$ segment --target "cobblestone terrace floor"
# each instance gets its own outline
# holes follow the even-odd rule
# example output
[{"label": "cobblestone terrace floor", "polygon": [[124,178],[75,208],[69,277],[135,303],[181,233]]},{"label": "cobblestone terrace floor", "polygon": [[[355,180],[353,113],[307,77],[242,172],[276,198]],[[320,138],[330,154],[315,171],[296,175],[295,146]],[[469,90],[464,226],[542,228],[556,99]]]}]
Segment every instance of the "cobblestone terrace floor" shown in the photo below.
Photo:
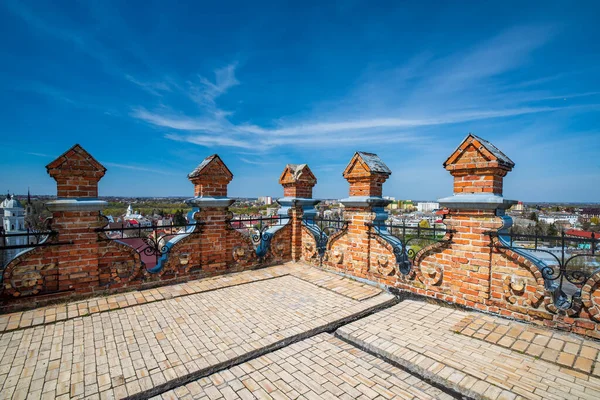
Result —
[{"label": "cobblestone terrace floor", "polygon": [[[413,300],[406,300],[388,309],[339,328],[336,335],[364,349],[397,363],[418,376],[423,377],[472,398],[501,399],[600,399],[600,379],[594,365],[600,361],[598,354],[600,343],[564,333],[540,328],[474,312],[469,312]],[[590,373],[582,372],[591,362]],[[536,355],[528,351],[531,346]],[[578,359],[588,361],[578,363]]]},{"label": "cobblestone terrace floor", "polygon": [[[164,391],[304,338],[328,330],[379,308],[393,304],[394,298],[378,289],[304,266],[285,265],[277,267],[142,292],[82,302],[7,316],[5,330],[0,336],[0,398],[122,398],[128,396],[146,396]],[[66,310],[58,321],[45,316],[57,315]]]},{"label": "cobblestone terrace floor", "polygon": [[398,301],[379,289],[304,265],[287,264],[279,266],[190,282],[184,284],[54,306],[0,317],[0,398],[29,399],[110,399],[114,398],[199,399],[385,399],[394,398],[445,399],[462,397],[480,399],[600,399],[600,343],[491,316],[412,300]]}]

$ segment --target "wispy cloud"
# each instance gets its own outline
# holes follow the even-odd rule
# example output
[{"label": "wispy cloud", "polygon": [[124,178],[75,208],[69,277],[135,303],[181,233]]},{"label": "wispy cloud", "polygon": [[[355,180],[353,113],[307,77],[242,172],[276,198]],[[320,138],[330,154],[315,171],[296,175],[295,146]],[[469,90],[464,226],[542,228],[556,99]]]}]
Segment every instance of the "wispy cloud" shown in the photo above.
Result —
[{"label": "wispy cloud", "polygon": [[241,161],[247,164],[263,166],[267,165],[271,165],[278,164],[274,162],[260,161],[250,160],[246,158],[240,158],[240,162]]},{"label": "wispy cloud", "polygon": [[103,162],[101,161],[102,164],[106,166],[125,169],[133,170],[137,171],[150,172],[165,175],[178,175],[174,173],[169,171],[167,171],[158,169],[154,169],[136,165],[124,164],[109,162]]},{"label": "wispy cloud", "polygon": [[33,155],[33,156],[49,158],[53,158],[54,156],[42,153],[32,152],[25,152],[25,154]]},{"label": "wispy cloud", "polygon": [[[133,108],[131,117],[170,131],[164,134],[168,139],[210,147],[217,146],[264,151],[281,146],[347,146],[365,143],[393,144],[400,143],[416,145],[426,139],[425,128],[507,117],[515,117],[599,105],[579,104],[544,104],[543,101],[571,98],[593,97],[599,92],[573,93],[566,95],[542,92],[526,97],[503,84],[501,78],[507,73],[528,63],[536,51],[551,41],[555,34],[554,27],[533,25],[511,28],[458,53],[437,57],[429,51],[409,58],[406,64],[386,71],[369,71],[347,97],[315,109],[313,113],[301,117],[276,119],[269,123],[258,124],[242,121],[236,122],[232,112],[222,109],[218,104],[220,97],[241,83],[236,76],[237,63],[232,63],[214,71],[214,81],[203,77],[185,83],[188,96],[199,108],[198,113],[187,113],[167,104],[156,110],[141,106]],[[523,83],[524,87],[559,78],[553,76]]]},{"label": "wispy cloud", "polygon": [[164,81],[152,82],[147,82],[141,81],[137,79],[131,75],[128,74],[124,76],[127,80],[136,85],[147,92],[157,96],[162,96],[162,92],[171,92],[172,90],[170,84]]},{"label": "wispy cloud", "polygon": [[371,118],[323,123],[306,123],[290,124],[277,128],[269,128],[252,125],[234,125],[228,122],[205,118],[194,118],[185,116],[163,115],[140,109],[134,111],[133,115],[137,118],[158,126],[186,132],[182,134],[170,133],[164,135],[170,139],[205,146],[220,146],[250,149],[262,149],[290,145],[310,145],[323,144],[348,145],[378,141],[382,143],[412,143],[421,141],[427,138],[421,133],[407,130],[417,128],[461,123],[472,121],[555,111],[570,107],[523,107],[514,109],[494,110],[484,110],[450,113],[442,116],[418,119],[400,118]]},{"label": "wispy cloud", "polygon": [[226,93],[231,88],[240,84],[235,75],[235,72],[237,67],[237,63],[232,63],[222,68],[216,69],[214,72],[215,77],[214,81],[202,76],[198,76],[198,83],[192,81],[188,81],[190,97],[201,106],[215,106],[215,100]]}]

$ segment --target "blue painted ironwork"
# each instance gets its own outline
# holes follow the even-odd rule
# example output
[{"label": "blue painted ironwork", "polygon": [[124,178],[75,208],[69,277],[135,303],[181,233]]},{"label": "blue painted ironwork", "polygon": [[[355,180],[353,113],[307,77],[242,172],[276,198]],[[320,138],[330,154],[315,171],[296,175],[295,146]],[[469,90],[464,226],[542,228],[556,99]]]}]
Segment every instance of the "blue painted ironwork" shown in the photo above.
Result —
[{"label": "blue painted ironwork", "polygon": [[371,234],[376,234],[392,246],[393,251],[398,269],[403,275],[407,275],[411,272],[416,256],[422,247],[433,243],[442,242],[450,243],[454,231],[434,226],[433,228],[422,227],[419,225],[414,226],[406,225],[405,221],[401,224],[395,224],[381,220],[377,220],[367,224],[371,229]]},{"label": "blue painted ironwork", "polygon": [[316,242],[317,252],[321,263],[322,261],[327,249],[327,245],[331,236],[336,233],[347,228],[348,222],[341,219],[331,219],[323,218],[311,215],[303,218],[303,223],[312,234]]},{"label": "blue painted ironwork", "polygon": [[[94,229],[99,234],[98,241],[117,241],[124,245],[134,248],[138,253],[155,258],[157,264],[146,270],[151,273],[156,273],[161,271],[168,258],[168,255],[171,249],[175,244],[189,235],[201,233],[204,222],[198,222],[193,219],[193,215],[198,211],[197,207],[187,214],[187,220],[191,222],[184,224],[172,224],[159,226],[153,221],[151,225],[142,226],[141,224],[131,227],[106,227]],[[123,239],[139,238],[143,241],[139,246],[135,247],[123,241]],[[159,231],[168,231],[172,233],[163,234]]]},{"label": "blue painted ironwork", "polygon": [[545,286],[553,295],[554,304],[558,309],[565,310],[573,308],[575,304],[580,302],[582,287],[591,276],[600,271],[600,255],[598,251],[600,244],[600,234],[592,233],[590,238],[574,237],[566,235],[564,231],[558,236],[531,235],[514,233],[510,230],[502,230],[498,232],[487,232],[491,239],[491,246],[510,249],[527,258],[539,268],[545,282]]},{"label": "blue painted ironwork", "polygon": [[290,217],[278,214],[273,216],[239,217],[234,217],[230,222],[234,229],[249,237],[255,248],[256,254],[260,261],[264,260],[270,248],[272,238],[274,237],[275,233],[289,223]]}]

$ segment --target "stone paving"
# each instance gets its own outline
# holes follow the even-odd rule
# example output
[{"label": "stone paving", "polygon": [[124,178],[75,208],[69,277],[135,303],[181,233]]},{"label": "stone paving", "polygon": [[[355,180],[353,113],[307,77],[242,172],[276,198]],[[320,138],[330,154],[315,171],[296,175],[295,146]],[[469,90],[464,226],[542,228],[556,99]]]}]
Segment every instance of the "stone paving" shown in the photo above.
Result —
[{"label": "stone paving", "polygon": [[[314,280],[320,280],[322,287],[291,275],[284,275],[274,278],[151,302],[64,320],[7,332],[0,334],[0,398],[80,398],[91,396],[102,398],[120,398],[160,388],[167,390],[189,380],[238,363],[298,340],[329,330],[351,318],[357,318],[377,308],[394,304],[394,297],[379,290],[336,276],[326,280],[321,273],[311,273]],[[354,298],[367,298],[360,302]]]},{"label": "stone paving", "polygon": [[305,340],[247,362],[190,383],[156,397],[153,400],[192,399],[341,399],[440,399],[445,400],[454,398],[420,379],[331,335],[324,333]]},{"label": "stone paving", "polygon": [[96,298],[39,308],[22,312],[0,315],[0,332],[8,331],[62,321],[92,314],[130,307],[162,300],[220,289],[288,275],[292,275],[342,295],[358,300],[363,300],[381,293],[381,289],[361,283],[305,265],[294,263],[288,263],[272,267],[195,280],[185,283]]},{"label": "stone paving", "polygon": [[[453,332],[453,328],[468,316],[479,317],[483,314],[464,311],[413,300],[406,300],[399,304],[370,316],[341,327],[336,331],[336,335],[398,364],[415,374],[474,398],[499,399],[525,398],[530,399],[600,399],[600,379],[596,377],[535,357],[469,336]],[[585,339],[587,344],[595,343]]]},{"label": "stone paving", "polygon": [[536,357],[540,357],[544,360],[597,376],[600,376],[600,343],[558,331],[551,330],[485,315],[468,315],[452,328],[455,332],[459,333]]},{"label": "stone paving", "polygon": [[135,397],[221,399],[239,398],[366,399],[402,398],[447,399],[459,395],[477,399],[600,399],[600,343],[573,335],[487,315],[414,300],[400,302],[378,288],[308,266],[290,263],[279,266],[193,281],[187,283],[70,303],[0,317],[0,390],[0,399],[58,399],[78,398],[105,399]]}]

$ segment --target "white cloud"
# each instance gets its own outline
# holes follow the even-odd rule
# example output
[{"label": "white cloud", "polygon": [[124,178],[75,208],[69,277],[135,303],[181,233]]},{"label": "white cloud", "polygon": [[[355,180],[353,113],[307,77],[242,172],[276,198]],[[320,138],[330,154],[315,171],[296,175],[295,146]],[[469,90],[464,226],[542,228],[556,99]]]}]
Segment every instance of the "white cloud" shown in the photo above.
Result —
[{"label": "white cloud", "polygon": [[188,91],[190,98],[200,106],[208,108],[212,114],[220,114],[224,116],[229,113],[217,109],[215,102],[217,98],[225,94],[231,88],[239,85],[239,81],[235,78],[235,72],[237,67],[237,63],[232,63],[224,67],[214,70],[215,77],[214,81],[202,76],[198,76],[198,83],[191,81],[188,82]]},{"label": "white cloud", "polygon": [[[254,124],[250,122],[236,122],[232,112],[221,109],[217,103],[220,97],[240,83],[236,76],[237,62],[214,71],[214,81],[201,76],[196,81],[186,82],[186,95],[200,107],[199,113],[181,113],[168,106],[153,110],[142,107],[135,108],[131,114],[135,118],[155,126],[178,132],[167,132],[165,138],[205,146],[219,146],[262,151],[285,146],[347,146],[364,143],[392,144],[396,143],[417,144],[427,138],[423,132],[424,128],[492,119],[553,112],[587,105],[535,105],[530,103],[562,98],[556,94],[544,92],[528,98],[512,91],[498,79],[506,73],[526,64],[535,52],[551,40],[554,34],[553,28],[545,26],[521,26],[503,32],[464,51],[438,58],[428,52],[409,58],[406,64],[387,71],[369,71],[347,97],[316,107],[313,113],[299,117],[274,119],[270,124]],[[579,98],[595,96],[598,92],[574,93],[564,98]]]},{"label": "white cloud", "polygon": [[33,156],[49,158],[52,158],[55,157],[47,154],[34,152],[25,152],[25,154],[33,155]]},{"label": "white cloud", "polygon": [[149,168],[135,165],[115,163],[111,162],[102,162],[101,160],[101,164],[112,167],[132,170],[156,173],[166,175],[175,175],[177,174],[171,172],[158,169]]}]

